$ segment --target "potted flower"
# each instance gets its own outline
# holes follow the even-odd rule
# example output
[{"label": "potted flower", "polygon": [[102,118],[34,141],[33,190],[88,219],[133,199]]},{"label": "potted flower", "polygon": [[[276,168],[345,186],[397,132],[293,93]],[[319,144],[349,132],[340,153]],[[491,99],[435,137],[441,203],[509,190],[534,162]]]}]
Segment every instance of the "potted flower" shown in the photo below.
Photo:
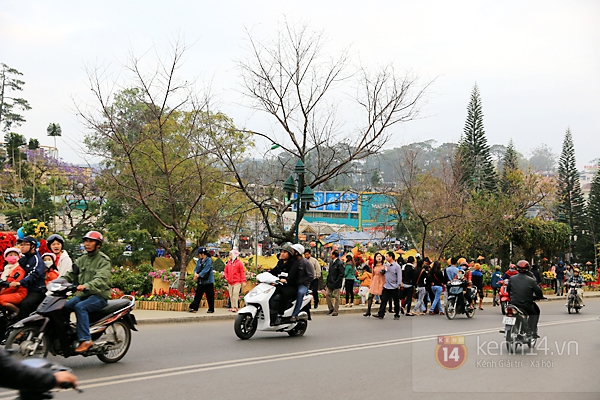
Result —
[{"label": "potted flower", "polygon": [[162,289],[163,292],[168,292],[170,285],[176,280],[177,276],[174,272],[169,272],[165,270],[156,270],[148,273],[148,276],[152,278],[152,282],[153,286],[152,291],[155,294],[159,293]]}]

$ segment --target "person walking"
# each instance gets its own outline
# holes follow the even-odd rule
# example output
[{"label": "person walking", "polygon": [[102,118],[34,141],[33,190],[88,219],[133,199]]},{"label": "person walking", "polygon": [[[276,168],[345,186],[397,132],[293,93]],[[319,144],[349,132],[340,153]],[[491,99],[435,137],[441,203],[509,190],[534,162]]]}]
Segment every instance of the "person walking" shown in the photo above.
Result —
[{"label": "person walking", "polygon": [[238,312],[239,300],[239,296],[242,286],[246,281],[245,270],[243,264],[239,258],[239,252],[237,248],[233,248],[229,253],[230,258],[224,268],[224,276],[228,284],[228,291],[231,304],[230,312]]},{"label": "person walking", "polygon": [[352,307],[354,298],[354,293],[353,293],[356,275],[356,270],[353,258],[349,253],[346,257],[345,272],[344,271],[345,303],[345,307]]},{"label": "person walking", "polygon": [[[329,311],[327,315],[338,316],[340,297],[340,293],[345,269],[343,264],[339,258],[339,252],[335,249],[331,254],[331,261],[329,265],[326,286],[326,300]],[[332,294],[335,299],[335,303],[332,302]]]},{"label": "person walking", "polygon": [[412,256],[407,257],[407,262],[402,268],[402,284],[404,291],[404,301],[406,308],[406,316],[411,316],[415,315],[411,312],[412,299],[413,300],[414,287],[416,276],[413,264],[415,262],[415,258]]},{"label": "person walking", "polygon": [[441,265],[439,261],[434,261],[430,274],[430,279],[432,283],[432,290],[434,297],[429,312],[430,315],[434,315],[437,307],[439,315],[444,315],[441,302],[441,295],[445,285],[444,281],[445,281],[444,275],[441,269]]},{"label": "person walking", "polygon": [[214,275],[212,261],[209,252],[206,248],[202,247],[198,251],[199,258],[194,271],[194,282],[197,282],[197,286],[195,296],[193,301],[190,305],[188,312],[196,313],[198,311],[202,297],[205,293],[208,306],[207,313],[214,313]]},{"label": "person walking", "polygon": [[556,292],[557,290],[557,296],[563,296],[564,294],[564,284],[565,274],[566,268],[563,261],[559,261],[559,263],[555,270],[556,275],[557,287]]},{"label": "person walking", "polygon": [[307,247],[304,252],[304,258],[310,263],[314,270],[314,278],[310,284],[309,288],[312,292],[313,296],[314,309],[318,309],[319,299],[319,292],[318,294],[319,286],[319,282],[322,275],[321,271],[321,267],[317,259],[311,256],[311,251]]},{"label": "person walking", "polygon": [[385,282],[385,278],[383,274],[382,270],[384,270],[384,256],[380,253],[376,253],[374,257],[372,275],[370,284],[369,289],[369,295],[367,303],[367,312],[362,316],[369,317],[371,314],[371,309],[373,301],[376,296],[381,296]]},{"label": "person walking", "polygon": [[502,280],[501,266],[496,266],[494,272],[491,277],[491,286],[493,290],[493,306],[498,306],[500,305],[499,296],[499,291],[502,285],[498,282]]},{"label": "person walking", "polygon": [[481,266],[478,262],[474,264],[474,269],[471,273],[471,278],[472,284],[476,287],[477,295],[479,298],[479,304],[478,306],[479,310],[483,310],[482,306],[483,302],[483,294],[484,296],[483,287],[483,274],[481,270]]},{"label": "person walking", "polygon": [[412,313],[416,315],[424,315],[426,310],[424,303],[424,298],[427,292],[426,287],[426,281],[428,273],[427,267],[424,265],[416,271],[417,278],[415,280],[415,284],[417,292],[417,301],[413,308]]},{"label": "person walking", "polygon": [[381,272],[385,277],[385,281],[382,294],[382,299],[378,313],[374,316],[379,319],[383,319],[385,315],[386,307],[389,298],[392,298],[394,302],[394,320],[399,320],[400,318],[399,312],[400,308],[399,293],[399,286],[401,285],[403,272],[399,265],[395,261],[395,254],[393,251],[389,251],[386,255],[386,263]]}]

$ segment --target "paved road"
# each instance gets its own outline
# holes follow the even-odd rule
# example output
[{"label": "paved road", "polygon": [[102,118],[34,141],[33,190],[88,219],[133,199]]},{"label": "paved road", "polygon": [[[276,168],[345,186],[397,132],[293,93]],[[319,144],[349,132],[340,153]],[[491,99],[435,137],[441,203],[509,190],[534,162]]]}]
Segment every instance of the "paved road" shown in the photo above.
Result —
[{"label": "paved road", "polygon": [[[444,398],[481,399],[555,399],[557,394],[572,399],[598,399],[600,390],[600,380],[596,377],[600,352],[597,338],[600,327],[600,299],[589,299],[583,313],[568,316],[563,303],[558,301],[543,303],[538,348],[525,354],[509,355],[501,345],[501,316],[497,308],[488,307],[470,320],[461,315],[451,322],[442,316],[403,317],[400,321],[393,321],[388,314],[384,320],[363,317],[355,313],[335,317],[316,315],[303,338],[292,338],[283,333],[258,333],[250,341],[240,341],[233,332],[232,321],[207,321],[192,323],[142,325],[139,332],[134,332],[132,347],[126,357],[118,364],[106,365],[95,358],[52,358],[73,368],[80,379],[85,393],[63,392],[56,394],[56,399],[157,399],[186,397],[217,399],[303,398],[307,397],[358,399],[405,397],[420,399]],[[451,371],[438,365],[435,355],[439,336],[455,336],[464,338],[467,355],[463,365]],[[454,362],[456,354],[448,346],[447,355]],[[1,392],[0,399],[9,398],[8,392]],[[443,347],[439,353],[443,360]]]}]

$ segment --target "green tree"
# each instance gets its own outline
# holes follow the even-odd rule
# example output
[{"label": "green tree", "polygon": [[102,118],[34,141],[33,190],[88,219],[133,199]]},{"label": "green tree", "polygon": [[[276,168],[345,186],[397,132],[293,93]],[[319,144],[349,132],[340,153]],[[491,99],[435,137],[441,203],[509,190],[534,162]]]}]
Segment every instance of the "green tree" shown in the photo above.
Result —
[{"label": "green tree", "polygon": [[31,150],[35,150],[39,149],[40,145],[39,140],[31,137],[28,143],[28,149]]},{"label": "green tree", "polygon": [[485,190],[494,192],[496,189],[496,183],[497,179],[485,133],[483,122],[483,115],[481,99],[477,84],[475,84],[471,93],[471,98],[467,108],[467,117],[461,138],[458,145],[457,158],[457,164],[459,172],[461,184],[470,189],[477,191]]},{"label": "green tree", "polygon": [[5,132],[9,132],[13,126],[19,126],[26,120],[18,111],[26,111],[31,109],[30,104],[23,98],[15,97],[11,93],[22,91],[25,82],[19,79],[23,74],[17,70],[2,63],[0,66],[0,128]]},{"label": "green tree", "polygon": [[513,171],[519,170],[518,155],[514,147],[513,141],[511,139],[502,160],[502,173],[500,183],[500,187],[504,193],[508,193],[510,190],[509,186],[510,182],[508,175]]},{"label": "green tree", "polygon": [[598,260],[597,249],[600,239],[600,165],[599,165],[591,185],[587,206],[587,210],[588,226],[594,247],[595,252],[594,256],[596,271],[598,267]]},{"label": "green tree", "polygon": [[27,141],[24,136],[13,132],[10,132],[4,135],[4,144],[8,158],[8,162],[14,169],[19,162],[26,160],[26,154],[23,150],[23,147],[27,145]]},{"label": "green tree", "polygon": [[551,172],[556,170],[556,159],[557,157],[549,146],[545,144],[541,144],[538,148],[533,149],[532,154],[529,160],[529,163],[532,169],[539,172]]},{"label": "green tree", "polygon": [[54,141],[54,147],[57,152],[56,141],[56,137],[60,137],[62,134],[62,130],[60,124],[56,123],[50,123],[47,128],[47,136],[53,137]]},{"label": "green tree", "polygon": [[[567,129],[563,143],[561,155],[559,159],[558,170],[558,194],[557,217],[558,221],[566,223],[571,228],[571,232],[573,236],[572,252],[575,259],[580,252],[581,244],[585,241],[583,237],[584,217],[584,201],[580,185],[579,174],[576,167],[576,161],[572,136],[570,129]],[[575,241],[576,236],[579,242]]]}]

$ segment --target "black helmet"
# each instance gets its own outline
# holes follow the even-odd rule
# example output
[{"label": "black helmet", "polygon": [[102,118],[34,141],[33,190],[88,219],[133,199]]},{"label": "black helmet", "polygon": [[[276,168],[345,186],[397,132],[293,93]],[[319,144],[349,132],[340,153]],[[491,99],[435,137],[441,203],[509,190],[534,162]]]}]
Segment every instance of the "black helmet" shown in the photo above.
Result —
[{"label": "black helmet", "polygon": [[34,249],[35,248],[37,247],[37,241],[34,237],[30,236],[26,236],[22,239],[22,243],[30,243]]},{"label": "black helmet", "polygon": [[530,267],[530,265],[528,261],[524,260],[521,260],[517,262],[517,268],[518,272],[525,272],[529,271]]},{"label": "black helmet", "polygon": [[59,242],[64,246],[64,239],[61,235],[57,234],[51,234],[47,239],[47,245],[50,246],[54,241],[58,241]]}]

